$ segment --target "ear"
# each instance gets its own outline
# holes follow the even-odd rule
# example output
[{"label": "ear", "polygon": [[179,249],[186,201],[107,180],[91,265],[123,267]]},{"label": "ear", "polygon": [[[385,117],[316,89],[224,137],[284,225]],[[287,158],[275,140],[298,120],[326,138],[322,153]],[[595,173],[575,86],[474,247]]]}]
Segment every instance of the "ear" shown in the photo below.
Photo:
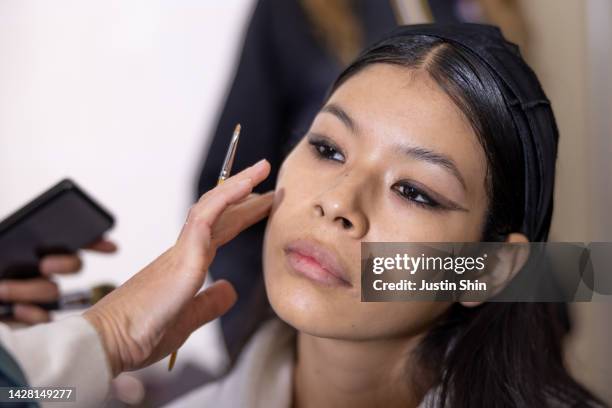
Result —
[{"label": "ear", "polygon": [[[487,284],[487,293],[489,297],[495,296],[512,280],[525,264],[529,256],[529,245],[504,245],[507,244],[526,244],[529,242],[526,236],[520,233],[511,233],[495,253],[496,261],[492,267],[487,269],[486,274],[478,280]],[[483,301],[459,301],[464,307],[476,307],[483,303]]]}]

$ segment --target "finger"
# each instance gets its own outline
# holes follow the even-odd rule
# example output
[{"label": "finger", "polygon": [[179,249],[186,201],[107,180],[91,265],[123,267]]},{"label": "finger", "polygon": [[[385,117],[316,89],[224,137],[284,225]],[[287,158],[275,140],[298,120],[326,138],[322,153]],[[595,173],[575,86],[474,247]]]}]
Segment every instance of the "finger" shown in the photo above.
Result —
[{"label": "finger", "polygon": [[273,191],[260,195],[256,196],[235,205],[225,211],[213,227],[212,238],[216,246],[220,246],[228,242],[244,230],[267,216],[272,206],[274,198],[274,192]]},{"label": "finger", "polygon": [[247,195],[237,191],[248,185],[248,190],[247,194],[251,192],[252,188],[266,178],[270,171],[270,164],[264,159],[237,175],[231,178],[216,188],[212,190],[212,194],[205,198],[200,200],[196,206],[196,214],[209,221],[208,225],[212,227],[215,221],[228,205],[233,204],[245,199]]},{"label": "finger", "polygon": [[270,171],[270,164],[264,159],[260,160],[260,161],[236,174],[202,195],[198,201],[198,204],[204,201],[215,194],[215,192],[222,191],[227,188],[232,188],[233,185],[249,178],[253,180],[253,185],[257,185],[267,177]]},{"label": "finger", "polygon": [[194,331],[203,325],[222,315],[230,309],[237,300],[237,294],[231,283],[225,280],[218,280],[209,287],[197,295],[182,315],[187,320],[185,326],[188,332],[187,335]]},{"label": "finger", "polygon": [[236,204],[238,204],[249,201],[257,198],[262,195],[258,193],[249,193],[246,197],[237,201]]},{"label": "finger", "polygon": [[[204,194],[192,207],[189,212],[186,226],[196,219],[204,219],[204,211],[208,210],[210,217],[215,218],[229,204],[243,201],[247,199],[242,193],[243,189],[250,185],[247,196],[251,196],[252,187],[266,178],[270,171],[270,165],[264,158],[254,165],[231,177],[221,184]],[[217,206],[210,206],[211,199]],[[208,226],[212,225],[213,220]]]},{"label": "finger", "polygon": [[[190,265],[189,268],[198,271],[206,270],[211,259],[215,252],[211,250],[211,234],[213,226],[222,212],[229,206],[245,198],[252,190],[254,183],[258,183],[270,173],[270,166],[267,161],[263,160],[241,173],[243,178],[229,180],[207,193],[191,209],[186,223],[177,241],[177,246],[182,249],[185,265]],[[253,178],[247,176],[252,174]]]},{"label": "finger", "polygon": [[199,203],[192,208],[189,213],[188,219],[178,240],[178,245],[185,244],[188,246],[189,250],[194,252],[194,256],[198,258],[204,255],[197,249],[207,251],[210,245],[210,236],[213,225],[221,213],[231,204],[246,196],[252,190],[252,183],[251,179],[245,179],[229,188],[217,192],[206,200],[206,205]]},{"label": "finger", "polygon": [[13,318],[18,321],[28,324],[35,324],[42,323],[50,321],[50,314],[42,308],[33,305],[27,304],[15,304],[13,307]]},{"label": "finger", "polygon": [[107,253],[113,253],[117,251],[117,245],[113,242],[109,240],[103,239],[101,239],[92,244],[85,248],[86,249],[91,250],[96,252]]},{"label": "finger", "polygon": [[57,300],[59,297],[59,290],[57,284],[46,279],[38,278],[40,279],[20,280],[7,280],[0,282],[0,301],[9,302],[51,302]]},{"label": "finger", "polygon": [[39,264],[40,272],[45,276],[50,276],[54,274],[67,274],[74,273],[80,270],[83,264],[81,259],[76,255],[50,255],[42,258]]},{"label": "finger", "polygon": [[128,405],[136,405],[141,403],[145,396],[145,388],[141,380],[135,376],[127,373],[122,373],[112,381],[111,388],[113,397]]}]

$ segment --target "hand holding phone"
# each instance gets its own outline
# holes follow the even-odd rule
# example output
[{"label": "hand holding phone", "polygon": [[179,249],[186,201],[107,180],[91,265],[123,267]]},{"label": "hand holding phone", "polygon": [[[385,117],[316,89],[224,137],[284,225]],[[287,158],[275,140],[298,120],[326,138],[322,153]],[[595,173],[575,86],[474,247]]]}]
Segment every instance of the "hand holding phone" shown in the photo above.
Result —
[{"label": "hand holding phone", "polygon": [[[75,254],[47,255],[39,262],[39,267],[42,277],[37,278],[0,280],[0,302],[5,302],[4,306],[0,306],[0,311],[5,306],[11,312],[5,314],[15,321],[27,324],[36,324],[50,321],[50,309],[58,302],[60,295],[57,284],[53,280],[54,275],[65,275],[77,273],[81,270],[82,262],[79,253]],[[113,253],[118,249],[112,241],[103,239],[84,249],[102,253]]]},{"label": "hand holding phone", "polygon": [[77,251],[83,248],[105,253],[115,252],[116,246],[111,242],[100,238],[114,223],[112,216],[90,198],[72,180],[63,180],[0,223],[0,311],[2,316],[12,315],[13,319],[30,324],[49,321],[48,309],[53,309],[59,298],[58,286],[51,280],[54,275],[74,273],[81,269],[82,263]]}]

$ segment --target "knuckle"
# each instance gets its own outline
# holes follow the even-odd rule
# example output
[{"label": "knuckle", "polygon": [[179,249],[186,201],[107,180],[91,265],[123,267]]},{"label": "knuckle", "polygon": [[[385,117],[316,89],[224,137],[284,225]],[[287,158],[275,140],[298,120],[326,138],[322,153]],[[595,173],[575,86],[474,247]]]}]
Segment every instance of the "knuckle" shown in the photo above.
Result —
[{"label": "knuckle", "polygon": [[196,204],[192,204],[194,205],[191,205],[188,211],[187,218],[187,223],[189,223],[193,222],[197,219],[199,211],[198,210],[198,205]]},{"label": "knuckle", "polygon": [[219,202],[226,206],[229,200],[229,196],[227,192],[227,191],[222,190],[224,191],[220,191],[217,195],[217,199],[219,200]]},{"label": "knuckle", "polygon": [[203,216],[199,215],[201,216],[197,216],[193,221],[193,224],[195,228],[208,235],[211,235],[211,231],[210,224],[207,218]]},{"label": "knuckle", "polygon": [[218,187],[216,187],[206,192],[199,198],[198,202],[202,202],[205,201],[211,197],[211,195],[218,191]]},{"label": "knuckle", "polygon": [[46,290],[49,295],[50,296],[54,298],[54,299],[59,297],[59,286],[54,282],[48,282],[47,290]]},{"label": "knuckle", "polygon": [[219,214],[221,215],[227,210],[232,208],[233,204],[232,205],[233,198],[231,195],[227,194],[223,196],[222,199],[221,203],[223,211]]}]

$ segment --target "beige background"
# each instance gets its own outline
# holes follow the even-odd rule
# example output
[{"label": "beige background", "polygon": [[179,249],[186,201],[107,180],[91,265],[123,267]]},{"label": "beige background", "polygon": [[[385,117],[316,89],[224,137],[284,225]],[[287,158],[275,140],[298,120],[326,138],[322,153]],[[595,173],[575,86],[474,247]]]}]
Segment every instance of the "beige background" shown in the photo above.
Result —
[{"label": "beige background", "polygon": [[[612,72],[612,31],[609,26],[612,19],[612,3],[608,0],[521,0],[521,5],[528,32],[528,58],[538,75],[553,105],[560,131],[560,138],[553,222],[550,239],[558,241],[612,241],[612,218],[609,213],[612,208],[612,83],[609,76]],[[568,361],[576,375],[608,402],[612,404],[612,389],[609,382],[612,377],[612,352],[609,347],[612,336],[612,305],[603,303],[579,303],[572,306],[576,331],[569,342]]]}]

